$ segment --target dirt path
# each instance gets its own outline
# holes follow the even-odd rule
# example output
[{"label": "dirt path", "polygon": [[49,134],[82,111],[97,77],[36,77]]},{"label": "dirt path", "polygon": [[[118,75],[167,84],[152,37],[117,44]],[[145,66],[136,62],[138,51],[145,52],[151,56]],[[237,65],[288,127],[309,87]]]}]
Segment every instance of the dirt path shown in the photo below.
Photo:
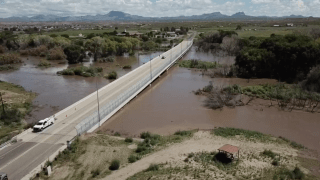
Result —
[{"label": "dirt path", "polygon": [[[246,156],[254,154],[259,153],[265,149],[271,149],[275,152],[281,153],[284,155],[294,156],[293,157],[297,156],[297,150],[288,147],[283,145],[275,144],[265,144],[257,142],[250,142],[239,139],[228,139],[216,136],[211,135],[209,131],[200,131],[195,133],[194,137],[189,140],[183,142],[178,144],[173,145],[163,150],[154,153],[140,160],[125,167],[123,167],[119,170],[114,172],[110,175],[103,179],[112,180],[123,180],[128,178],[139,172],[140,172],[148,168],[150,164],[168,163],[179,164],[184,164],[183,160],[186,158],[187,154],[192,152],[211,151],[216,150],[225,144],[231,144],[237,146],[241,148],[241,155]],[[247,161],[246,158],[243,158],[244,163],[251,166],[252,165],[260,169],[270,166],[270,163],[261,163],[251,164],[252,162]],[[292,161],[290,164],[294,165],[299,162]]]}]

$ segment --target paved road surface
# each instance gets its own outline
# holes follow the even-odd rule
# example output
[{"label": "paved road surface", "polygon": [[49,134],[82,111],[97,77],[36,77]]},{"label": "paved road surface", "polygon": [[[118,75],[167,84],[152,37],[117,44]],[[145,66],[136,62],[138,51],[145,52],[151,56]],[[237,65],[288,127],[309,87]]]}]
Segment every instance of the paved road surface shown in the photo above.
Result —
[{"label": "paved road surface", "polygon": [[[22,137],[23,138],[13,145],[7,147],[0,151],[0,172],[4,172],[8,174],[10,180],[19,180],[48,158],[52,154],[59,149],[62,145],[66,144],[66,141],[71,139],[77,134],[75,128],[77,124],[97,110],[97,102],[93,95],[93,97],[81,99],[82,103],[77,103],[71,108],[67,108],[56,114],[57,120],[54,125],[50,126],[42,132],[36,133],[31,132]],[[132,86],[144,77],[150,74],[150,64],[146,63],[137,70],[130,72],[130,74],[113,82],[99,90],[100,107],[101,106],[114,99],[119,95]],[[152,69],[154,69],[160,66],[166,61],[170,61],[171,53],[170,51],[163,54],[159,57],[154,58],[151,63]],[[173,56],[181,53],[181,46],[179,45],[171,50]],[[181,45],[186,48],[188,42],[184,41]],[[161,59],[162,55],[166,57],[165,59]]]}]

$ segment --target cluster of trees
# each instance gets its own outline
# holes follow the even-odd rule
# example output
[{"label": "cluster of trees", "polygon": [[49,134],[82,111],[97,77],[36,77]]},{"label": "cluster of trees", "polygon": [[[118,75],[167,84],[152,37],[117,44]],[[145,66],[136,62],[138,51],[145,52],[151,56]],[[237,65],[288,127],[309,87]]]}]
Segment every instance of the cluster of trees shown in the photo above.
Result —
[{"label": "cluster of trees", "polygon": [[200,34],[201,39],[195,43],[197,46],[199,51],[210,52],[210,51],[214,53],[218,51],[222,50],[226,52],[231,55],[237,54],[240,51],[242,42],[241,41],[238,37],[236,32],[232,31],[228,31],[220,30],[216,33],[215,33],[207,35]]},{"label": "cluster of trees", "polygon": [[[176,29],[178,28],[173,27],[169,28],[171,27],[167,27],[163,28],[160,28],[160,31],[171,32],[176,32]],[[190,30],[189,29],[188,27],[183,27],[181,26],[179,31],[176,33],[183,34],[188,34],[186,33]]]},{"label": "cluster of trees", "polygon": [[236,58],[236,65],[238,72],[238,76],[248,78],[254,77],[261,78],[275,78],[281,81],[293,82],[305,79],[311,68],[320,63],[320,44],[315,42],[311,37],[303,35],[296,35],[292,34],[283,36],[273,34],[269,38],[263,39],[251,38],[242,41],[243,47]]}]

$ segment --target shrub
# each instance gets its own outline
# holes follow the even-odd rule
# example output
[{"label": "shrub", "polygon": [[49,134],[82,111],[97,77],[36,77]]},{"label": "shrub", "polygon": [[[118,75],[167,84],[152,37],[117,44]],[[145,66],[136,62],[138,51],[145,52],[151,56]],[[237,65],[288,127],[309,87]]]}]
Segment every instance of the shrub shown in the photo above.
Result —
[{"label": "shrub", "polygon": [[280,164],[279,160],[275,159],[274,159],[271,164],[274,166],[279,166]]},{"label": "shrub", "polygon": [[92,177],[93,178],[94,178],[100,175],[100,169],[95,169],[97,170],[93,170],[91,171]]},{"label": "shrub", "polygon": [[157,164],[152,164],[145,170],[148,171],[158,171],[159,169],[159,165]]},{"label": "shrub", "polygon": [[303,149],[304,147],[304,146],[293,141],[291,141],[290,145],[295,148],[299,149]]},{"label": "shrub", "polygon": [[304,90],[312,91],[320,93],[320,65],[317,66],[312,68],[308,74],[306,79],[301,83]]},{"label": "shrub", "polygon": [[29,51],[29,55],[34,56],[40,56],[40,55],[43,51],[45,54],[48,50],[46,46],[45,45],[41,45],[35,48],[30,49]]},{"label": "shrub", "polygon": [[109,168],[111,170],[115,170],[119,169],[120,165],[120,161],[116,159],[114,159],[114,161],[113,159]]},{"label": "shrub", "polygon": [[19,54],[15,53],[4,53],[6,54],[1,54],[0,57],[0,65],[9,64],[21,63],[22,62],[20,57]]},{"label": "shrub", "polygon": [[175,131],[174,135],[185,136],[189,136],[193,133],[190,131],[180,131],[180,130],[176,132]]},{"label": "shrub", "polygon": [[116,132],[115,131],[114,136],[120,136],[122,135],[118,132]]},{"label": "shrub", "polygon": [[29,50],[19,50],[20,55],[29,55]]},{"label": "shrub", "polygon": [[50,67],[51,65],[51,63],[45,60],[41,60],[39,64],[38,63],[38,67]]},{"label": "shrub", "polygon": [[140,138],[144,139],[149,138],[151,138],[151,133],[149,132],[143,132],[140,134]]},{"label": "shrub", "polygon": [[117,77],[117,73],[115,71],[113,71],[111,72],[107,75],[108,80],[109,79],[116,79]]},{"label": "shrub", "polygon": [[67,34],[63,34],[60,36],[67,38],[69,38],[69,35]]},{"label": "shrub", "polygon": [[0,66],[0,71],[5,71],[14,70],[18,69],[18,68],[12,65],[4,65]]},{"label": "shrub", "polygon": [[124,68],[122,69],[131,69],[131,65],[126,65],[122,67]]},{"label": "shrub", "polygon": [[293,169],[294,178],[297,179],[303,179],[304,178],[304,174],[300,169],[299,167],[295,167],[294,171]]},{"label": "shrub", "polygon": [[133,139],[131,138],[125,138],[125,142],[132,143],[133,141]]},{"label": "shrub", "polygon": [[131,154],[128,158],[129,163],[133,163],[137,161],[138,160],[140,160],[140,157],[138,156],[132,155]]},{"label": "shrub", "polygon": [[48,35],[53,38],[58,36],[59,35],[53,34]]},{"label": "shrub", "polygon": [[66,58],[66,54],[65,56],[63,49],[60,47],[55,47],[51,49],[50,48],[47,58],[47,60],[62,60]]},{"label": "shrub", "polygon": [[5,47],[4,47],[0,45],[0,54],[5,53]]},{"label": "shrub", "polygon": [[270,150],[265,150],[261,153],[264,155],[273,159],[278,155]]},{"label": "shrub", "polygon": [[115,61],[115,57],[113,56],[110,56],[103,58],[98,61],[102,63],[105,62],[114,62]]}]

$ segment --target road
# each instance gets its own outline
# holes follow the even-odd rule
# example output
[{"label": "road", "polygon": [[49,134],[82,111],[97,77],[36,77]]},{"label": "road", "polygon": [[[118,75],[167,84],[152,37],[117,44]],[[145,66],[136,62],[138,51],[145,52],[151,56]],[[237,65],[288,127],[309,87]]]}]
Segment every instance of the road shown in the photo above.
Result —
[{"label": "road", "polygon": [[[76,136],[77,134],[75,127],[77,124],[97,110],[96,94],[93,93],[63,110],[55,114],[56,120],[54,125],[50,126],[42,132],[36,133],[30,132],[25,135],[14,144],[1,150],[0,153],[0,172],[4,172],[8,174],[10,180],[19,180],[44,161],[61,147],[66,144],[66,142]],[[109,102],[117,98],[121,94],[134,85],[143,78],[150,75],[150,63],[146,63],[133,71],[102,88],[99,91],[100,107]],[[170,61],[170,58],[181,53],[181,49],[185,48],[189,42],[183,41],[182,43],[158,57],[154,58],[151,62],[151,68],[154,69],[163,65],[166,61]],[[164,55],[165,59],[161,59]]]}]

